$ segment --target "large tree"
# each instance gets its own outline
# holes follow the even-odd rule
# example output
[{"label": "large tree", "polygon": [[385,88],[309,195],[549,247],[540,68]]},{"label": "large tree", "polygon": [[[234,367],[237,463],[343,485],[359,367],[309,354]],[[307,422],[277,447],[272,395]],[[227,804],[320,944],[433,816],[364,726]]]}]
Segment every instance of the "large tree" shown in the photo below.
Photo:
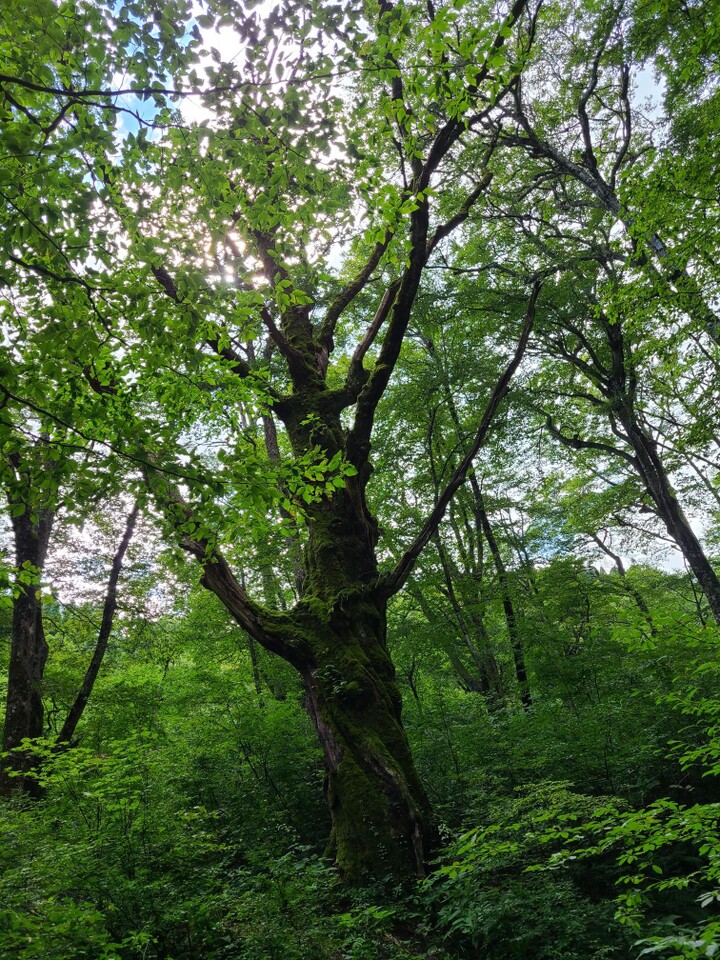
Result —
[{"label": "large tree", "polygon": [[[380,532],[367,500],[374,421],[407,336],[424,272],[488,185],[469,126],[503,95],[527,41],[521,26],[526,2],[499,12],[462,2],[421,10],[383,2],[376,6],[282,3],[260,16],[235,3],[201,14],[182,37],[169,9],[132,5],[116,11],[92,5],[85,30],[76,8],[46,9],[58,31],[47,68],[27,53],[22,70],[13,70],[12,54],[1,76],[6,109],[19,129],[38,133],[38,165],[50,173],[45,230],[29,212],[41,203],[35,181],[7,202],[30,225],[8,255],[23,317],[40,304],[58,366],[81,371],[99,403],[86,423],[68,413],[71,427],[103,442],[131,467],[129,478],[148,487],[179,544],[203,565],[202,579],[255,641],[292,664],[303,677],[308,705],[325,752],[333,853],[350,878],[424,872],[433,836],[431,813],[402,729],[400,697],[386,639],[386,602],[402,587],[473,461],[527,343],[539,289],[524,289],[525,306],[511,320],[517,346],[476,420],[477,434],[424,526],[393,571],[381,575],[376,554]],[[251,598],[232,564],[249,523],[266,530],[273,518],[303,547],[302,593],[290,610],[271,609]],[[218,25],[236,46],[226,63],[216,51],[202,81],[195,65],[201,33]],[[66,214],[57,172],[85,165],[79,188],[96,196],[75,216]],[[100,25],[117,63],[101,65],[89,29]],[[171,106],[172,99],[202,103],[205,116],[198,124]],[[127,53],[138,34],[137,18],[144,19],[137,65]],[[136,127],[126,134],[113,127],[118,115]],[[70,220],[78,224],[79,243],[71,243]],[[263,422],[265,446],[254,436]]]},{"label": "large tree", "polygon": [[[12,382],[5,396],[49,423],[48,441],[76,434],[87,444],[101,444],[130,487],[151,495],[171,537],[202,567],[202,580],[253,640],[297,669],[325,756],[332,853],[351,880],[424,872],[433,841],[432,814],[403,730],[400,695],[386,637],[386,604],[401,590],[471,469],[525,352],[536,310],[543,311],[542,277],[554,278],[565,264],[547,261],[513,240],[514,220],[498,209],[492,180],[506,176],[532,209],[538,173],[525,157],[546,159],[545,142],[525,120],[528,89],[546,90],[533,42],[546,21],[526,0],[497,5],[467,0],[335,4],[286,0],[254,10],[250,4],[211,0],[197,15],[186,5],[140,0],[125,5],[37,3],[22,42],[12,40],[13,3],[3,6],[0,87],[11,134],[2,218],[17,226],[2,249],[6,323],[18,331],[31,321],[51,382],[81,383],[57,412],[43,383]],[[491,371],[476,391],[471,415],[443,396],[456,450],[415,531],[392,532],[396,563],[381,567],[382,528],[371,505],[375,425],[424,316],[418,300],[448,297],[432,269],[480,271],[484,280],[467,290],[454,317],[460,353],[481,341],[493,345]],[[471,495],[496,571],[523,704],[531,703],[508,575],[479,484]],[[620,212],[591,186],[605,216]],[[614,123],[620,155],[627,155],[622,122]],[[248,576],[244,561],[251,553],[259,559]],[[591,11],[581,6],[580,35]],[[565,56],[553,45],[548,61]]]}]

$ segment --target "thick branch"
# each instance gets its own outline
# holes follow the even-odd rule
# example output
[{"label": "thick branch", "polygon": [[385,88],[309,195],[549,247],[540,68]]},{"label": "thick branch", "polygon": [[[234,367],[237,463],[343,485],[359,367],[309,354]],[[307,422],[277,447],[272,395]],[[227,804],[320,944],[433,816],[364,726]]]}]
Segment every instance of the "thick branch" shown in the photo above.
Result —
[{"label": "thick branch", "polygon": [[358,398],[354,425],[347,440],[347,457],[358,469],[367,459],[376,407],[389,382],[400,352],[421,278],[426,259],[426,249],[429,219],[428,201],[426,197],[412,214],[410,263],[401,280],[397,295],[392,302],[392,314],[387,332],[374,368]]},{"label": "thick branch", "polygon": [[[307,667],[310,652],[284,638],[290,635],[291,620],[288,616],[265,610],[250,599],[238,581],[220,550],[205,537],[191,508],[178,489],[164,477],[155,476],[153,464],[152,470],[144,470],[146,483],[172,523],[178,529],[180,546],[199,561],[203,568],[202,585],[215,594],[240,626],[255,640],[269,651],[280,656],[298,668]],[[271,618],[274,622],[274,630],[269,623]],[[153,454],[148,454],[148,459],[154,459]]]},{"label": "thick branch", "polygon": [[576,435],[572,437],[565,436],[558,427],[557,428],[551,419],[548,415],[546,419],[546,427],[552,435],[556,439],[565,446],[571,449],[580,450],[586,449],[599,451],[613,456],[617,456],[622,458],[632,465],[634,469],[638,469],[637,459],[635,457],[623,450],[608,444],[598,441],[584,440]]}]

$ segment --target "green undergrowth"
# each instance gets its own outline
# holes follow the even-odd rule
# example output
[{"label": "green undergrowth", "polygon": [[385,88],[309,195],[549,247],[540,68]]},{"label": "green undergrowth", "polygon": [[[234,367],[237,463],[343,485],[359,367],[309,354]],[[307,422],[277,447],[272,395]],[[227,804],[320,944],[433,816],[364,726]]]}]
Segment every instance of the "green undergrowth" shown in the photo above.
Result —
[{"label": "green undergrowth", "polygon": [[[85,725],[81,745],[61,753],[36,744],[44,794],[40,802],[7,801],[0,816],[0,957],[12,960],[497,960],[633,960],[643,954],[665,960],[712,958],[718,948],[720,713],[715,638],[707,631],[635,654],[636,676],[630,693],[617,683],[618,657],[598,659],[592,649],[558,665],[556,676],[594,672],[593,700],[575,691],[571,710],[555,696],[540,700],[529,710],[490,716],[480,700],[445,684],[441,673],[426,682],[421,705],[405,694],[405,718],[423,781],[432,795],[443,843],[429,880],[405,890],[382,884],[350,891],[322,855],[329,831],[321,758],[295,681],[260,659],[264,688],[258,693],[245,660],[209,646],[203,653],[222,657],[222,669],[210,670],[180,656],[170,670],[130,664],[106,677]],[[590,743],[607,744],[607,756],[589,750]],[[667,684],[657,679],[673,655]]]}]

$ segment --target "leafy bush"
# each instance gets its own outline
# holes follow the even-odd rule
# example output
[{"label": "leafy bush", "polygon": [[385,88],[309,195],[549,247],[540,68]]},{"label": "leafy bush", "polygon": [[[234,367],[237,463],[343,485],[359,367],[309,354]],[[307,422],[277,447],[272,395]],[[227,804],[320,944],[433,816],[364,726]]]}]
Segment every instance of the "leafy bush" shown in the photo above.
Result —
[{"label": "leafy bush", "polygon": [[547,840],[562,840],[564,846],[549,859],[552,866],[612,855],[619,869],[616,918],[639,936],[645,953],[658,954],[672,960],[690,960],[715,956],[720,948],[720,802],[715,801],[720,765],[720,703],[716,694],[720,670],[716,657],[715,637],[709,633],[697,643],[697,657],[686,676],[676,678],[676,689],[658,698],[658,706],[670,707],[685,719],[683,737],[668,744],[686,779],[685,788],[702,799],[695,803],[684,803],[665,797],[632,811],[613,803],[597,808],[589,818],[580,823],[556,826],[547,833]]},{"label": "leafy bush", "polygon": [[587,877],[572,871],[531,873],[532,866],[548,861],[547,835],[551,826],[577,821],[591,814],[598,800],[573,793],[565,783],[545,783],[517,792],[515,797],[495,805],[490,825],[466,832],[448,847],[443,861],[429,885],[429,897],[435,908],[437,928],[460,950],[471,948],[487,958],[574,960],[626,957],[629,940],[614,923],[612,907],[597,897],[608,885],[608,878],[600,869],[589,884]]}]

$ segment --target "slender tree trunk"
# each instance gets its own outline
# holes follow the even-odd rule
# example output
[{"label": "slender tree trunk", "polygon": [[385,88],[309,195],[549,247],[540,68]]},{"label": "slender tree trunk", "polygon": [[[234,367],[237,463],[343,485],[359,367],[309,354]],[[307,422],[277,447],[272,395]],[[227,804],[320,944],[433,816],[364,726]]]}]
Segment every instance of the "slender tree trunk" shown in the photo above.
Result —
[{"label": "slender tree trunk", "polygon": [[12,633],[5,720],[2,745],[3,752],[11,751],[0,766],[0,795],[7,796],[16,791],[36,797],[42,793],[37,779],[33,774],[35,763],[31,751],[20,750],[23,740],[41,737],[44,732],[44,716],[41,687],[48,650],[43,628],[42,609],[38,581],[43,572],[54,516],[51,510],[41,510],[36,521],[27,509],[23,515],[12,520],[17,566],[19,570],[33,570],[33,583],[17,585],[19,592],[13,603]]},{"label": "slender tree trunk", "polygon": [[80,688],[57,738],[57,744],[70,744],[91,694],[106,652],[117,605],[117,587],[124,559],[134,531],[140,506],[136,503],[128,517],[124,533],[112,562],[104,604],[101,624],[92,658]]},{"label": "slender tree trunk", "polygon": [[496,570],[500,587],[503,608],[511,646],[516,677],[522,705],[526,710],[533,704],[529,684],[522,640],[520,638],[514,605],[511,597],[507,573],[484,503],[484,499],[476,477],[473,472],[469,477],[483,534],[490,550]]},{"label": "slender tree trunk", "polygon": [[639,416],[635,407],[635,373],[631,355],[625,343],[620,322],[612,323],[603,317],[603,326],[612,357],[612,365],[609,383],[615,402],[615,415],[625,431],[626,438],[635,455],[634,463],[671,537],[675,540],[706,597],[715,621],[720,624],[720,582],[678,501],[655,442]]},{"label": "slender tree trunk", "polygon": [[[474,500],[473,505],[477,530],[478,552],[482,549],[482,536],[486,540],[490,549],[500,585],[504,612],[512,651],[515,672],[523,708],[528,709],[532,702],[529,686],[522,642],[519,637],[515,612],[509,591],[506,570],[486,513],[480,488],[473,470],[468,474]],[[459,441],[463,442],[464,434],[453,394],[446,379],[443,383],[446,401]],[[493,665],[496,676],[500,676],[493,658]]]},{"label": "slender tree trunk", "polygon": [[602,314],[600,320],[610,352],[611,364],[608,369],[595,360],[589,363],[561,350],[561,355],[590,379],[594,386],[598,387],[608,401],[607,408],[613,432],[633,451],[634,457],[625,450],[596,442],[564,437],[555,428],[552,432],[571,448],[597,448],[624,458],[640,476],[671,538],[678,546],[704,593],[715,621],[720,624],[720,582],[678,501],[656,444],[635,406],[636,390],[636,379],[632,352],[625,342],[620,321],[612,322]]},{"label": "slender tree trunk", "polygon": [[[479,678],[470,672],[459,656],[452,638],[446,639],[444,631],[440,630],[440,643],[458,677],[461,687],[468,692],[487,694],[488,690],[487,678],[484,673]],[[428,624],[432,625],[437,624],[438,618],[434,615],[427,601],[420,590],[409,587],[409,593],[419,605]]]},{"label": "slender tree trunk", "polygon": [[478,634],[482,645],[482,652],[474,643],[467,622],[464,611],[455,591],[453,573],[450,568],[448,557],[438,533],[434,537],[445,579],[447,596],[449,600],[464,643],[469,652],[479,678],[474,688],[487,697],[501,701],[503,696],[502,685],[499,672],[483,617],[479,612],[471,613],[470,619]]}]

